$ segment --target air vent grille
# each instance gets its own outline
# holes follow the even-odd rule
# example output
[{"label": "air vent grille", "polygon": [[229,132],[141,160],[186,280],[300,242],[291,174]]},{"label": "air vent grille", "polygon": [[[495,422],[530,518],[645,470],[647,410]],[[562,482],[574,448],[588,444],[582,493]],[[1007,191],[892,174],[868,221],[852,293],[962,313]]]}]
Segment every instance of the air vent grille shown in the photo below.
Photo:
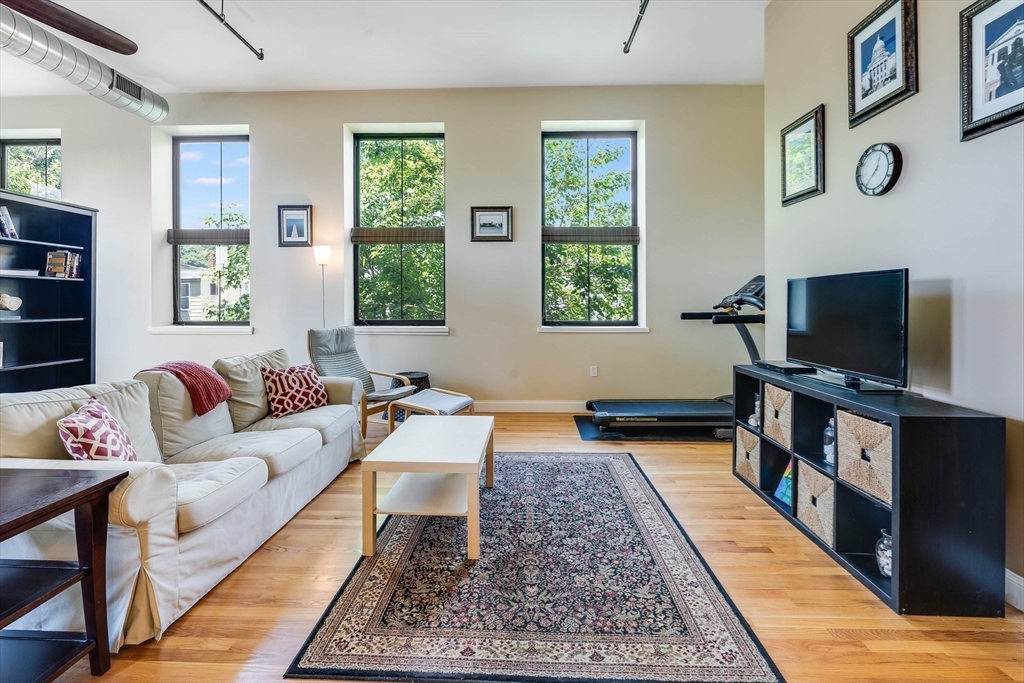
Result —
[{"label": "air vent grille", "polygon": [[131,97],[136,100],[141,101],[143,90],[142,86],[127,78],[118,73],[115,73],[114,88],[119,91]]}]

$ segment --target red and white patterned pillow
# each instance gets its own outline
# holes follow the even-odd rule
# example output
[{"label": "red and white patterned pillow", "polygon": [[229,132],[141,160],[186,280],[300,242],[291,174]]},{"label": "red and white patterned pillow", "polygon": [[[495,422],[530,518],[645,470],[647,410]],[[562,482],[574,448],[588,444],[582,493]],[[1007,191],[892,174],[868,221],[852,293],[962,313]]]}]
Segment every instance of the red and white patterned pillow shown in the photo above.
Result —
[{"label": "red and white patterned pillow", "polygon": [[281,369],[265,367],[261,368],[267,391],[272,417],[277,418],[314,408],[329,405],[326,389],[313,366],[308,365],[298,366]]},{"label": "red and white patterned pillow", "polygon": [[130,438],[104,404],[92,396],[79,410],[57,421],[60,436],[67,451],[75,460],[137,461],[138,457]]}]

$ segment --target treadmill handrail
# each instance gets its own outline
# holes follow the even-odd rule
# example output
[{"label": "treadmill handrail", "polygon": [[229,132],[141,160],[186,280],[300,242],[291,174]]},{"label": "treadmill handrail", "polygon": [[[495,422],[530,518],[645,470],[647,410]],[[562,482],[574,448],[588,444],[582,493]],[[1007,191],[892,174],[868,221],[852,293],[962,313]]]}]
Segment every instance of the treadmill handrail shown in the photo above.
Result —
[{"label": "treadmill handrail", "polygon": [[764,324],[765,320],[764,314],[743,315],[721,314],[717,314],[710,318],[713,324],[730,324],[734,325],[741,324]]}]

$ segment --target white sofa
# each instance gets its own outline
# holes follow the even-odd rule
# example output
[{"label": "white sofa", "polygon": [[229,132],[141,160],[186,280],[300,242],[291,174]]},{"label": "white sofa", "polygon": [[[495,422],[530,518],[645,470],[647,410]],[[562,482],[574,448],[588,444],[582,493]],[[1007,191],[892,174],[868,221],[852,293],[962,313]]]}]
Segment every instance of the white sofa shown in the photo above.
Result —
[{"label": "white sofa", "polygon": [[[277,419],[270,417],[260,366],[288,367],[288,359],[283,349],[222,359],[213,366],[230,385],[234,397],[203,416],[196,416],[184,385],[170,373],[144,370],[131,380],[28,393],[0,394],[0,468],[87,469],[128,470],[129,474],[110,496],[107,568],[108,620],[111,650],[156,638],[297,513],[353,461],[365,454],[356,411],[363,390],[359,380],[323,377],[331,405]],[[140,462],[73,461],[64,449],[54,422],[79,408],[92,395],[104,403],[129,434]],[[76,560],[73,516],[69,513],[0,544],[0,558]],[[80,590],[69,590],[17,621],[14,628],[84,631]]]}]

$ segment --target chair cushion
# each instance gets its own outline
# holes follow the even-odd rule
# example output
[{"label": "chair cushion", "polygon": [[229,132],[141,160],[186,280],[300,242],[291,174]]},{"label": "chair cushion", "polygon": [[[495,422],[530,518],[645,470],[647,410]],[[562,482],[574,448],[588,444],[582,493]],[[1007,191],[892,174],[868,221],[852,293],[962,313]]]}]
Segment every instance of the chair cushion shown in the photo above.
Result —
[{"label": "chair cushion", "polygon": [[73,413],[57,421],[58,432],[68,452],[75,460],[100,460],[134,462],[138,460],[136,452],[132,445],[131,440],[104,404],[94,397],[90,397],[83,406]]},{"label": "chair cushion", "polygon": [[320,375],[328,376],[353,377],[359,379],[368,394],[374,391],[374,384],[369,372],[358,354],[355,344],[355,328],[351,326],[337,328],[309,330],[308,337],[310,358]]},{"label": "chair cushion", "polygon": [[177,527],[179,533],[185,533],[208,524],[228,512],[262,487],[268,481],[268,470],[264,462],[257,458],[234,458],[226,461],[170,465],[177,480]]},{"label": "chair cushion", "polygon": [[213,367],[226,381],[232,392],[232,398],[227,401],[234,429],[237,432],[267,416],[269,409],[265,385],[261,372],[262,367],[284,368],[289,366],[287,354],[283,348],[277,350],[258,352],[220,359],[215,362]]},{"label": "chair cushion", "polygon": [[238,458],[256,458],[266,462],[269,477],[273,478],[293,468],[306,460],[321,449],[322,443],[320,434],[313,429],[291,429],[287,430],[237,433],[214,438],[185,450],[166,460],[167,464],[181,464],[220,461]]},{"label": "chair cushion", "polygon": [[451,415],[472,405],[474,400],[470,397],[449,394],[429,389],[424,389],[416,395],[400,401],[401,405],[409,407],[414,413],[417,406],[435,410],[442,415]]},{"label": "chair cushion", "polygon": [[286,430],[302,427],[315,429],[320,433],[323,445],[338,438],[349,428],[356,423],[357,418],[355,408],[350,405],[330,405],[278,418],[267,417],[245,428],[244,432],[255,432]]},{"label": "chair cushion", "polygon": [[272,418],[278,418],[311,409],[328,405],[328,394],[314,367],[309,364],[282,369],[272,368],[260,368],[265,382]]},{"label": "chair cushion", "polygon": [[369,402],[390,401],[412,395],[418,388],[411,385],[402,386],[373,392],[366,395]]},{"label": "chair cushion", "polygon": [[227,402],[218,404],[213,410],[201,416],[195,414],[190,396],[184,384],[171,372],[151,369],[139,372],[135,378],[146,383],[149,388],[150,410],[151,420],[163,458],[169,458],[192,446],[216,437],[231,434],[234,430]]}]

